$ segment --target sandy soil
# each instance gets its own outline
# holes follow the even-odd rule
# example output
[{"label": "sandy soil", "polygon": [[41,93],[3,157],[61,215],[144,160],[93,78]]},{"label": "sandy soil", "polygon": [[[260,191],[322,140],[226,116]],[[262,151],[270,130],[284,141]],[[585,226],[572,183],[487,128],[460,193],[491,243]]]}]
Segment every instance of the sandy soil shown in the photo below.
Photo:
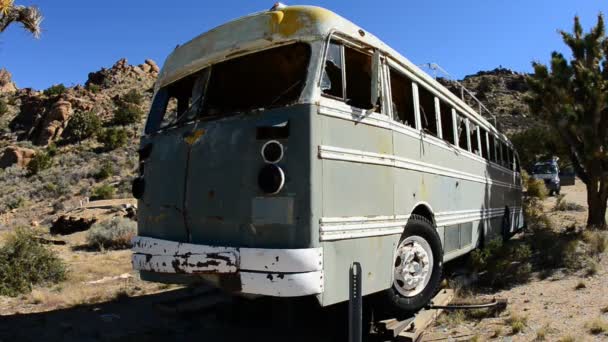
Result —
[{"label": "sandy soil", "polygon": [[[193,312],[177,314],[168,312],[165,306],[193,296],[193,289],[142,282],[131,269],[129,251],[92,252],[78,247],[83,245],[85,233],[76,233],[64,238],[66,246],[53,246],[70,267],[70,276],[67,281],[48,288],[35,288],[32,293],[15,298],[0,297],[0,341],[164,341],[168,340],[191,341],[242,341],[246,340],[283,341],[346,341],[346,306],[339,306],[323,310],[316,307],[314,301],[303,300],[291,306],[280,300],[264,299],[249,301],[236,299],[220,294],[223,304]],[[608,341],[608,335],[590,335],[585,325],[591,320],[602,316],[608,322],[608,314],[602,314],[600,310],[608,305],[608,257],[603,257],[597,275],[586,277],[581,273],[568,274],[558,269],[549,277],[542,280],[535,276],[530,282],[503,290],[490,290],[478,298],[508,298],[510,311],[527,317],[527,323],[522,332],[513,335],[506,321],[510,315],[507,311],[499,316],[480,320],[465,320],[454,326],[444,323],[432,327],[424,336],[424,341],[465,341],[470,339],[501,341],[533,341],[539,331],[545,331],[546,341],[556,341],[569,334],[578,341]],[[556,198],[549,198],[543,204],[558,227],[583,226],[586,218],[586,212],[552,212]],[[585,205],[585,187],[579,182],[575,187],[562,188],[566,200]],[[586,288],[574,290],[580,282],[584,282]],[[458,262],[447,267],[460,267]],[[493,337],[499,329],[499,336]]]}]

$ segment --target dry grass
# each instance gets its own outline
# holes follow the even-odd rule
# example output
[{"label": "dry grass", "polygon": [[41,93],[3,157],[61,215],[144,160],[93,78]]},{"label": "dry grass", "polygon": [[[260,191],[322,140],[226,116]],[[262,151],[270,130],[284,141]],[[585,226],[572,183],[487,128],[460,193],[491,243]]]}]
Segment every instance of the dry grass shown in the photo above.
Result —
[{"label": "dry grass", "polygon": [[87,233],[87,243],[92,248],[96,248],[101,250],[106,249],[123,249],[131,247],[131,239],[136,235],[137,229],[137,224],[135,221],[125,218],[116,217],[110,220],[95,223]]},{"label": "dry grass", "polygon": [[587,287],[585,282],[583,281],[579,281],[575,287],[574,289],[577,290],[585,289]]},{"label": "dry grass", "polygon": [[588,329],[589,333],[596,335],[608,333],[608,322],[602,319],[598,318],[597,318],[593,320],[584,325]]},{"label": "dry grass", "polygon": [[590,255],[598,257],[600,256],[608,250],[608,232],[595,230],[585,230],[582,235],[582,239],[587,245],[588,250]]},{"label": "dry grass", "polygon": [[600,310],[601,313],[604,314],[608,314],[608,305],[603,307]]},{"label": "dry grass", "polygon": [[527,325],[527,323],[528,317],[524,315],[519,314],[513,311],[511,311],[509,316],[506,320],[506,322],[511,328],[511,333],[514,335],[518,333],[523,331]]},{"label": "dry grass", "polygon": [[576,340],[575,338],[570,335],[567,335],[562,337],[557,341],[560,342],[575,342]]}]

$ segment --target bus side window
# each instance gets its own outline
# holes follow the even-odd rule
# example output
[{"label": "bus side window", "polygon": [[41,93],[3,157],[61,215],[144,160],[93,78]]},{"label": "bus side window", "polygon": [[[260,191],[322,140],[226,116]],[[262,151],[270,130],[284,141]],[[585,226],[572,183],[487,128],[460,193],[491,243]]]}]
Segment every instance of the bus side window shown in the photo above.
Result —
[{"label": "bus side window", "polygon": [[515,170],[516,172],[521,174],[521,168],[519,158],[517,154],[515,154]]},{"label": "bus side window", "polygon": [[348,47],[344,47],[345,53],[346,94],[346,102],[351,106],[364,109],[371,109],[373,106],[370,99],[371,93],[371,82],[372,60],[371,56]]},{"label": "bus side window", "polygon": [[342,54],[342,46],[333,41],[332,41],[328,47],[327,56],[325,63],[325,67],[321,83],[321,89],[324,94],[344,99],[342,69],[343,71]]},{"label": "bus side window", "polygon": [[497,161],[496,147],[495,142],[495,138],[493,134],[489,134],[489,156],[490,156],[489,160],[492,162],[496,163]]},{"label": "bus side window", "polygon": [[435,136],[439,135],[438,134],[435,107],[434,97],[432,93],[425,88],[421,86],[418,87],[419,99],[419,107],[422,130]]},{"label": "bus side window", "polygon": [[409,78],[390,67],[390,82],[392,101],[393,118],[402,123],[411,127],[415,128],[415,116],[413,96],[412,82]]},{"label": "bus side window", "polygon": [[440,115],[442,131],[443,139],[451,144],[455,144],[453,129],[452,110],[450,106],[448,106],[445,102],[440,100]]},{"label": "bus side window", "polygon": [[477,155],[480,155],[480,148],[477,134],[478,126],[473,123],[469,123],[470,128],[470,132],[469,132],[471,144],[471,152],[472,152]]},{"label": "bus side window", "polygon": [[513,157],[513,153],[511,147],[507,147],[507,154],[508,158],[507,162],[507,166],[510,170],[515,171]]},{"label": "bus side window", "polygon": [[465,150],[468,150],[467,135],[466,122],[465,118],[461,115],[457,113],[457,119],[458,127],[457,125],[459,147]]},{"label": "bus side window", "polygon": [[505,145],[502,141],[499,142],[500,154],[500,164],[504,167],[506,167],[507,161],[506,163],[507,157],[507,155]]},{"label": "bus side window", "polygon": [[490,160],[488,148],[487,139],[488,136],[486,130],[480,128],[480,136],[481,142],[480,140],[481,145],[481,149],[482,157],[487,160]]}]

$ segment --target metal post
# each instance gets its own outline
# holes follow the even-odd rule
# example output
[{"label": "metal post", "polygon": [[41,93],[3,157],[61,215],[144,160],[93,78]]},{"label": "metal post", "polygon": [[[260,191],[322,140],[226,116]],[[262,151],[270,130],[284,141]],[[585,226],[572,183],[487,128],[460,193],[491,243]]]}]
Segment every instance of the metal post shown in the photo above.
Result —
[{"label": "metal post", "polygon": [[349,342],[362,342],[362,287],[361,276],[362,272],[360,263],[355,262],[350,266],[349,279]]}]

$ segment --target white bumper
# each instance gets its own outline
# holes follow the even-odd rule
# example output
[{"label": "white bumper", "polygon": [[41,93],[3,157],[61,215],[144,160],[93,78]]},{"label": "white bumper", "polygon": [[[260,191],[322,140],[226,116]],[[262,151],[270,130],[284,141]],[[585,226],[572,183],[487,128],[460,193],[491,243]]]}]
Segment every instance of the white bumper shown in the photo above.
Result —
[{"label": "white bumper", "polygon": [[135,270],[163,273],[194,274],[238,274],[242,293],[284,297],[292,297],[318,294],[323,292],[323,248],[287,249],[268,249],[225,247],[191,244],[138,236],[132,239],[133,248],[132,263]]}]

